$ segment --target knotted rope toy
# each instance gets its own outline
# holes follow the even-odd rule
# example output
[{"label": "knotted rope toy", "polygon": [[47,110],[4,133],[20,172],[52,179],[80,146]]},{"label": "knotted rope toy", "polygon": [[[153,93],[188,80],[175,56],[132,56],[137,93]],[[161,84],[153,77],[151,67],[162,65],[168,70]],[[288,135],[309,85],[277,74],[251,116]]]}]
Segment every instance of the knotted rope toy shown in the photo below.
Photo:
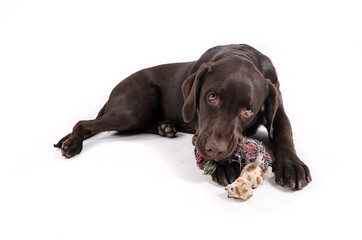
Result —
[{"label": "knotted rope toy", "polygon": [[[262,143],[254,139],[244,137],[242,141],[237,146],[234,152],[230,157],[226,158],[223,162],[238,162],[242,171],[240,176],[232,183],[226,186],[225,190],[228,191],[228,197],[246,200],[250,199],[253,195],[253,189],[261,185],[266,180],[273,176],[272,169],[273,162],[270,155],[266,150]],[[200,153],[195,148],[195,156],[197,165],[202,171],[203,169],[205,175],[212,175],[215,171],[219,163],[213,160],[202,157]]]}]

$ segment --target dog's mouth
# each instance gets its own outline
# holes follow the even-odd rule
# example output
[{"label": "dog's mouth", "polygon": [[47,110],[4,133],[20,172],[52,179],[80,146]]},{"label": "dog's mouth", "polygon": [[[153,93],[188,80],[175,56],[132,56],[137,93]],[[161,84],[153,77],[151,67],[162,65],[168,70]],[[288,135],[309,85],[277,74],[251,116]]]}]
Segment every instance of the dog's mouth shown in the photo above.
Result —
[{"label": "dog's mouth", "polygon": [[198,143],[198,135],[194,135],[192,139],[192,144],[194,145],[197,152],[200,153],[203,158],[215,161],[222,164],[224,163],[228,163],[234,160],[234,154],[237,148],[238,144],[238,142],[232,141],[230,141],[231,146],[228,146],[228,149],[232,149],[233,150],[228,150],[226,153],[221,156],[216,157],[212,157],[207,154],[203,146],[205,145],[203,144]]},{"label": "dog's mouth", "polygon": [[197,135],[194,135],[192,139],[192,143],[197,149],[196,143],[197,139]]}]

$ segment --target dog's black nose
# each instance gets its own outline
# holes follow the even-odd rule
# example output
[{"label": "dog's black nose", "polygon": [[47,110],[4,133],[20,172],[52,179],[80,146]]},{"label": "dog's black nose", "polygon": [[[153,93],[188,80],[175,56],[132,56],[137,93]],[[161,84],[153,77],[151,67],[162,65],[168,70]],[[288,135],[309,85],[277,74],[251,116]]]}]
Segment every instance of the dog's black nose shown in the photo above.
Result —
[{"label": "dog's black nose", "polygon": [[208,140],[206,144],[205,145],[205,149],[209,159],[219,160],[225,157],[225,153],[227,152],[227,143],[223,141]]}]

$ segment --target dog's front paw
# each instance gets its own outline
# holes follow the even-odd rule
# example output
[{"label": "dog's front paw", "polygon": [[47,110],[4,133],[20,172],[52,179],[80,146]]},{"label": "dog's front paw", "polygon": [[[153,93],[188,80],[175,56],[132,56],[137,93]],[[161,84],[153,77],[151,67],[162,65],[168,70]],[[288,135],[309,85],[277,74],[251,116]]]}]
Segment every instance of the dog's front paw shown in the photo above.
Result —
[{"label": "dog's front paw", "polygon": [[171,124],[163,123],[159,125],[157,131],[158,129],[158,133],[160,136],[167,137],[171,138],[175,136],[177,132],[175,127]]},{"label": "dog's front paw", "polygon": [[77,136],[70,136],[69,138],[62,143],[61,150],[63,156],[67,158],[70,158],[80,153],[82,150],[83,139]]},{"label": "dog's front paw", "polygon": [[212,175],[212,180],[224,186],[225,186],[232,183],[239,177],[241,172],[240,168],[240,164],[236,162],[231,162],[233,163],[228,163],[218,164],[216,169],[215,171]]},{"label": "dog's front paw", "polygon": [[308,185],[308,183],[312,180],[310,172],[308,167],[294,154],[289,154],[291,155],[287,155],[280,159],[277,159],[274,166],[275,178],[275,182],[286,188],[293,190],[299,190]]}]

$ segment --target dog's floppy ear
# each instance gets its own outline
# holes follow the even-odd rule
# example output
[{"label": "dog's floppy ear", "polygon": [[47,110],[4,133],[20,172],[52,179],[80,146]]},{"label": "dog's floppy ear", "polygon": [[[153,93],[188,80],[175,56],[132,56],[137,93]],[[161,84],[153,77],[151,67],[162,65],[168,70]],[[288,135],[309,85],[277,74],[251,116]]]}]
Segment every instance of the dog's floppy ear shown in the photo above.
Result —
[{"label": "dog's floppy ear", "polygon": [[264,104],[265,108],[266,127],[267,127],[269,134],[269,138],[272,139],[274,138],[274,130],[273,126],[274,120],[279,104],[278,105],[278,100],[279,96],[278,91],[272,82],[268,79],[266,79],[268,87],[269,92]]},{"label": "dog's floppy ear", "polygon": [[185,122],[189,122],[193,120],[194,117],[196,112],[197,102],[197,97],[201,84],[202,77],[207,73],[211,71],[211,69],[212,63],[203,63],[200,67],[198,71],[192,74],[183,82],[182,87],[182,91],[184,99],[184,104],[182,110],[182,115]]}]

